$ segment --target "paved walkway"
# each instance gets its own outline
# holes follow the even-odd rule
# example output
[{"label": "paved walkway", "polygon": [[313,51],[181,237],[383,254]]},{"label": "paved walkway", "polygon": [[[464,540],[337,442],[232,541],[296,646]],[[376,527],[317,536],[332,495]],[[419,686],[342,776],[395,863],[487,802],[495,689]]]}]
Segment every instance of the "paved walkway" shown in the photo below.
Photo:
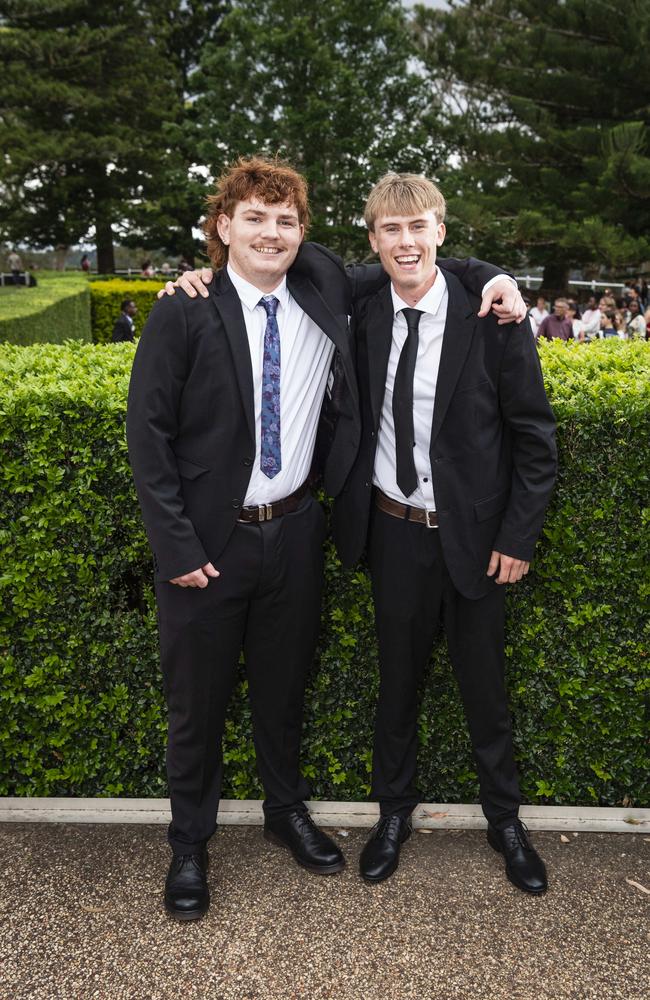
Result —
[{"label": "paved walkway", "polygon": [[185,925],[167,918],[161,904],[161,887],[169,860],[160,826],[9,824],[0,825],[0,1000],[297,1000],[647,1000],[650,995],[650,895],[630,882],[650,888],[650,837],[637,834],[581,834],[564,843],[559,833],[536,833],[534,840],[547,862],[552,888],[544,898],[525,897],[504,879],[500,858],[486,846],[484,834],[478,831],[418,833],[403,848],[401,868],[390,881],[371,888],[358,880],[357,859],[367,831],[353,830],[338,836],[350,863],[342,875],[321,878],[303,871],[283,852],[263,842],[259,828],[235,827],[221,829],[211,843],[211,909],[202,921]]}]

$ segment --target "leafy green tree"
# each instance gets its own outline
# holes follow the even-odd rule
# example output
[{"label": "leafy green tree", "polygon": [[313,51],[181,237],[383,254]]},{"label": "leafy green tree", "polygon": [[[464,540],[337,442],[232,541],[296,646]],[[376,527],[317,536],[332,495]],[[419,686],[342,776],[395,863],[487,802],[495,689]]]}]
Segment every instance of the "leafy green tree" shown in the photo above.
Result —
[{"label": "leafy green tree", "polygon": [[541,4],[532,0],[452,0],[450,11],[419,8],[412,30],[428,70],[433,101],[445,105],[445,140],[454,153],[444,182],[459,235],[456,249],[471,249],[486,257],[544,266],[544,287],[550,291],[565,288],[571,266],[623,268],[649,256],[650,248],[646,235],[650,226],[650,146],[648,133],[650,78],[650,0],[552,0]]},{"label": "leafy green tree", "polygon": [[134,227],[122,242],[130,246],[146,245],[164,248],[171,256],[184,256],[192,263],[200,245],[193,232],[198,222],[205,193],[208,172],[197,156],[199,125],[197,119],[195,82],[200,55],[207,42],[223,42],[222,19],[230,5],[226,0],[177,0],[167,4],[164,11],[166,29],[161,39],[165,47],[166,57],[174,70],[168,77],[169,86],[173,89],[173,105],[162,127],[164,142],[161,179],[157,188],[139,207],[134,216]]},{"label": "leafy green tree", "polygon": [[70,244],[94,230],[99,271],[114,270],[113,240],[116,234],[127,233],[149,198],[154,198],[163,182],[166,149],[163,124],[174,117],[177,66],[168,56],[165,46],[167,26],[163,0],[56,0],[1,0],[0,52],[5,67],[0,115],[0,146],[6,151],[0,163],[3,207],[0,213],[0,231],[5,239],[23,240],[43,245]]},{"label": "leafy green tree", "polygon": [[400,0],[331,0],[327,3],[306,3],[302,0],[234,0],[230,13],[224,18],[222,40],[206,44],[194,86],[197,93],[196,113],[199,126],[198,149],[201,159],[217,174],[238,155],[281,153],[308,177],[313,213],[312,235],[346,255],[369,252],[364,231],[352,223],[361,217],[365,197],[373,183],[388,169],[421,170],[445,159],[435,142],[431,108],[425,117],[425,81],[414,65],[414,48]]}]

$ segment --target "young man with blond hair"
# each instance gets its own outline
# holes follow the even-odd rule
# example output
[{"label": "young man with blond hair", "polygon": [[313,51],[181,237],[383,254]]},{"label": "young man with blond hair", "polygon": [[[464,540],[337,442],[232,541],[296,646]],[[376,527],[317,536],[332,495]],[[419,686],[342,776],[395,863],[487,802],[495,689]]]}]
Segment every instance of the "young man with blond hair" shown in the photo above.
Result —
[{"label": "young man with blond hair", "polygon": [[[308,490],[313,472],[322,472],[326,491],[338,495],[354,461],[360,442],[359,403],[348,322],[354,300],[387,282],[379,266],[345,271],[339,259],[324,248],[302,244],[309,217],[305,179],[283,163],[255,158],[241,161],[223,175],[209,201],[205,230],[215,275],[204,295],[164,297],[151,312],[136,354],[130,388],[127,431],[133,473],[155,562],[162,668],[169,713],[168,774],[172,812],[169,840],[173,853],[164,896],[168,911],[180,920],[200,917],[209,905],[206,845],[215,829],[222,777],[221,737],[241,650],[245,654],[258,766],[264,785],[265,836],[290,850],[296,861],[315,874],[339,872],[345,863],[337,845],[314,826],[303,802],[310,790],[298,767],[305,677],[313,658],[318,628],[323,564],[324,512]],[[491,265],[468,261],[448,263],[479,292],[483,283],[500,275]],[[498,279],[492,294],[514,294],[507,279],[499,291]]]},{"label": "young man with blond hair", "polygon": [[508,877],[520,888],[535,895],[546,890],[546,871],[517,816],[520,798],[504,681],[504,585],[518,582],[527,574],[554,482],[556,463],[553,416],[546,398],[537,352],[528,323],[498,325],[492,315],[477,317],[478,299],[436,264],[437,250],[445,238],[445,201],[435,185],[421,177],[394,174],[384,177],[369,195],[365,213],[370,242],[391,282],[356,301],[355,340],[362,423],[360,452],[334,507],[334,535],[341,561],[352,567],[367,548],[373,590],[380,665],[380,689],[374,736],[372,797],[379,801],[381,817],[360,857],[361,875],[369,882],[381,882],[397,869],[401,844],[411,835],[410,816],[420,799],[415,783],[419,684],[439,628],[443,626],[466,714],[479,777],[481,803],[488,822],[488,842],[504,855]]}]

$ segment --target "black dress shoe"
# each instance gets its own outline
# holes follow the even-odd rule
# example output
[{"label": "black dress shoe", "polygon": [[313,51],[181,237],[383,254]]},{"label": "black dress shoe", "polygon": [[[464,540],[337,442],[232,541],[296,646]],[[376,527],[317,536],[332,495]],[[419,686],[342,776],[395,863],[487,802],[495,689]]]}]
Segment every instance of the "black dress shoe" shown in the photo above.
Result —
[{"label": "black dress shoe", "polygon": [[344,858],[336,843],[315,825],[309,813],[302,810],[295,810],[287,814],[265,820],[264,837],[268,840],[290,850],[298,864],[310,871],[319,874],[333,874],[342,870],[346,864]]},{"label": "black dress shoe", "polygon": [[197,853],[173,856],[169,869],[165,886],[165,906],[168,912],[179,920],[192,920],[200,918],[208,909],[210,900],[206,877],[208,860],[207,850]]},{"label": "black dress shoe", "polygon": [[398,867],[401,845],[411,836],[412,828],[410,821],[398,815],[392,814],[381,818],[373,829],[360,857],[360,872],[363,879],[371,883],[378,883],[390,877]]},{"label": "black dress shoe", "polygon": [[547,890],[547,877],[544,863],[529,841],[527,829],[519,819],[511,825],[501,830],[488,826],[487,837],[489,844],[497,851],[504,855],[507,876],[515,886],[528,893],[539,895]]}]

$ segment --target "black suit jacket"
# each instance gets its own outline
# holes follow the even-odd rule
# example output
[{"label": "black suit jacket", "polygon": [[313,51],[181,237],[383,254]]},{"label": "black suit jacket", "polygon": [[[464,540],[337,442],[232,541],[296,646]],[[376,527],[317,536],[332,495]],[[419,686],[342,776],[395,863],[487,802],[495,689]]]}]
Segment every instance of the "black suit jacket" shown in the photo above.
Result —
[{"label": "black suit jacket", "polygon": [[121,313],[114,326],[111,338],[112,342],[134,342],[134,333],[131,324],[125,314]]},{"label": "black suit jacket", "polygon": [[[555,422],[545,394],[540,365],[529,322],[499,326],[492,315],[478,320],[479,298],[467,293],[455,276],[446,271],[449,299],[436,392],[430,443],[430,455],[441,542],[448,570],[457,589],[468,598],[482,598],[494,584],[486,575],[491,549],[530,562],[556,475]],[[389,285],[357,303],[356,326],[357,369],[362,415],[362,437],[358,457],[334,508],[334,537],[343,563],[353,566],[365,548],[371,504],[374,459],[392,337],[393,311]]]},{"label": "black suit jacket", "polygon": [[[136,351],[130,384],[127,414],[127,436],[131,466],[147,532],[153,552],[157,580],[169,580],[218,559],[234,527],[250,481],[255,452],[254,395],[249,345],[240,300],[225,268],[210,282],[208,299],[177,294],[157,301],[146,323]],[[326,489],[333,494],[340,491],[357,453],[360,431],[359,404],[348,323],[350,289],[347,280],[340,280],[330,291],[327,303],[306,274],[288,271],[288,288],[294,299],[336,345],[336,377],[340,385],[333,389],[325,404],[318,450]],[[314,250],[312,269],[318,270],[319,252]]]},{"label": "black suit jacket", "polygon": [[[156,302],[138,344],[132,372],[127,411],[127,435],[131,465],[149,541],[153,550],[156,580],[169,580],[218,559],[234,527],[249,484],[255,453],[254,398],[249,346],[240,300],[224,268],[210,283],[208,299],[177,294]],[[286,279],[294,299],[336,345],[331,388],[324,400],[315,449],[316,472],[323,475],[325,489],[332,497],[340,493],[354,463],[360,443],[361,421],[349,319],[354,301],[368,298],[389,280],[379,265],[344,267],[339,257],[317,244],[304,244]],[[497,267],[471,260],[448,262],[478,290],[500,271]]]}]

